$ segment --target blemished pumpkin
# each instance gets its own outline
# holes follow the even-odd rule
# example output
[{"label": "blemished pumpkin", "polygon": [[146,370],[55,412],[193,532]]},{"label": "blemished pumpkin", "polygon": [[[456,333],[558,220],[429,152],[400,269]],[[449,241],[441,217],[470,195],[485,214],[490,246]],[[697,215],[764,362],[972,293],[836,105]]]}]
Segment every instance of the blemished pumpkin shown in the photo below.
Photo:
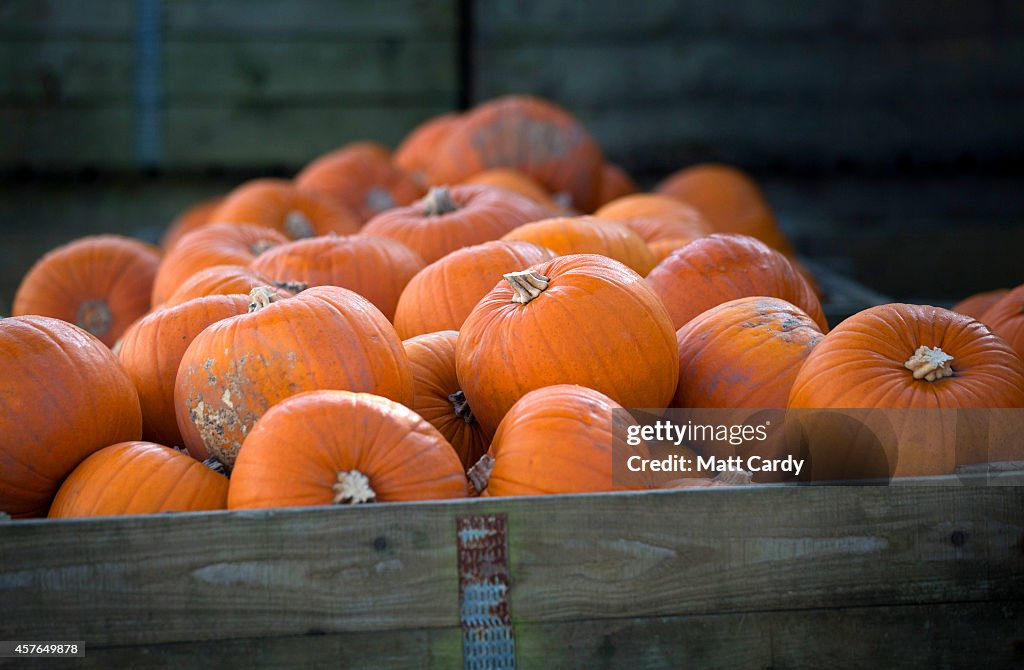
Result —
[{"label": "blemished pumpkin", "polygon": [[435,156],[438,145],[456,125],[461,118],[460,114],[452,112],[432,117],[421,123],[406,135],[392,154],[392,161],[399,167],[409,173],[423,187],[441,184],[430,184],[427,174],[428,169]]},{"label": "blemished pumpkin", "polygon": [[271,408],[246,437],[231,477],[228,498],[229,509],[262,508],[461,498],[469,494],[464,470],[455,452],[436,429],[409,408],[377,395],[331,390],[321,390],[294,395]]},{"label": "blemished pumpkin", "polygon": [[958,302],[951,307],[952,311],[980,320],[989,309],[1010,291],[1006,288],[999,288],[991,290],[976,293]]},{"label": "blemished pumpkin", "polygon": [[79,239],[52,250],[36,262],[22,280],[15,295],[12,310],[13,316],[38,315],[58,318],[83,328],[109,346],[113,346],[127,327],[149,310],[151,293],[161,256],[153,246],[137,240],[116,235],[97,235]]},{"label": "blemished pumpkin", "polygon": [[647,274],[655,265],[654,257],[644,240],[627,226],[621,223],[592,216],[550,218],[525,224],[506,234],[502,239],[526,241],[548,248],[560,255],[581,254],[599,254],[623,263],[642,276]]},{"label": "blemished pumpkin", "polygon": [[237,187],[226,196],[224,201],[211,216],[212,222],[253,224],[277,230],[291,239],[301,239],[330,233],[350,234],[358,231],[361,221],[354,213],[325,195],[300,188],[288,180],[264,178],[247,182]]},{"label": "blemished pumpkin", "polygon": [[672,398],[678,378],[678,357],[674,330],[663,304],[636,273],[621,263],[600,255],[583,254],[560,257],[510,274],[481,300],[461,327],[457,345],[457,371],[459,382],[478,421],[490,435],[510,408],[527,392],[545,386],[567,383],[592,387],[627,408],[664,408]]},{"label": "blemished pumpkin", "polygon": [[317,158],[302,169],[295,178],[295,185],[302,189],[319,193],[326,196],[352,213],[361,223],[384,211],[413,202],[424,195],[424,188],[407,172],[393,163],[389,155],[364,143],[346,146]]},{"label": "blemished pumpkin", "polygon": [[[122,339],[118,352],[119,361],[138,391],[143,419],[143,438],[149,441],[172,446],[183,445],[175,414],[174,395],[175,381],[180,362],[191,341],[209,325],[226,318],[248,312],[250,299],[247,294],[205,296],[187,301],[178,305],[155,310],[131,326]],[[192,443],[190,454],[198,460],[205,460],[209,455],[198,443]]]},{"label": "blemished pumpkin", "polygon": [[63,479],[88,455],[110,444],[141,438],[142,420],[137,392],[108,347],[85,330],[61,320],[42,316],[0,318],[0,358],[3,362],[3,372],[0,376],[0,468],[0,511],[15,517],[37,517],[45,514]]},{"label": "blemished pumpkin", "polygon": [[414,400],[413,384],[409,364],[400,339],[383,314],[366,299],[347,289],[331,286],[311,287],[292,298],[279,298],[272,289],[255,288],[249,313],[215,322],[197,335],[182,357],[175,383],[175,407],[177,420],[185,445],[191,452],[204,449],[230,469],[246,435],[270,407],[288,397],[307,390],[330,389],[372,392],[408,405]]},{"label": "blemished pumpkin", "polygon": [[624,196],[638,192],[639,188],[630,175],[619,165],[606,161],[603,166],[598,198],[598,207],[602,206]]},{"label": "blemished pumpkin", "polygon": [[[967,430],[965,415],[951,410],[1024,407],[1024,364],[1010,347],[981,323],[969,317],[938,307],[894,303],[870,308],[846,319],[814,347],[795,378],[788,402],[789,409],[804,409],[800,416],[809,435],[818,437],[809,444],[812,478],[822,479],[951,474],[956,465],[988,460],[991,455],[984,450],[999,447],[980,440],[957,438],[956,432]],[[806,411],[814,409],[884,409],[905,411],[843,417]],[[892,426],[881,432],[874,428],[875,417]],[[835,430],[843,430],[844,438],[836,439]]]},{"label": "blemished pumpkin", "polygon": [[536,389],[522,396],[512,407],[501,422],[487,455],[470,471],[470,480],[479,491],[486,491],[490,497],[595,492],[649,488],[650,480],[646,472],[636,472],[627,467],[630,457],[650,458],[645,445],[631,446],[626,441],[628,424],[635,423],[620,405],[600,392],[579,385],[559,384]]},{"label": "blemished pumpkin", "polygon": [[1024,360],[1024,283],[1006,293],[990,306],[982,315],[979,320],[1007,342],[1017,353]]},{"label": "blemished pumpkin", "polygon": [[524,223],[549,217],[551,212],[535,201],[505,189],[482,185],[458,185],[450,187],[434,187],[424,198],[409,206],[396,208],[377,216],[362,228],[363,234],[390,238],[404,244],[417,253],[429,264],[457,249],[497,239]]},{"label": "blemished pumpkin", "polygon": [[807,313],[824,333],[828,325],[817,297],[806,281],[782,254],[756,239],[745,235],[715,234],[689,242],[671,253],[647,275],[646,282],[663,301],[677,330],[703,311],[730,300],[750,296],[767,296],[780,298],[795,305]]},{"label": "blemished pumpkin", "polygon": [[439,431],[454,449],[466,469],[475,464],[486,451],[490,441],[476,420],[457,380],[455,351],[458,332],[451,330],[424,334],[402,341],[409,360],[414,384],[414,399],[411,408]]},{"label": "blemished pumpkin", "polygon": [[196,298],[212,295],[239,295],[248,296],[252,289],[261,286],[274,286],[282,297],[289,297],[309,286],[301,282],[278,281],[247,266],[235,265],[216,265],[200,271],[183,282],[163,304],[164,308],[174,306]]},{"label": "blemished pumpkin", "polygon": [[220,265],[248,265],[261,254],[275,246],[286,243],[290,240],[282,233],[267,227],[248,224],[215,223],[205,226],[183,236],[165,256],[153,282],[151,301],[154,308],[162,305],[190,279],[201,271]]},{"label": "blemished pumpkin", "polygon": [[419,255],[401,243],[388,238],[365,235],[338,236],[328,235],[289,243],[267,251],[252,262],[251,268],[269,276],[287,278],[291,281],[299,281],[309,286],[330,285],[343,287],[354,291],[370,301],[391,321],[394,317],[399,298],[407,284],[426,265]]},{"label": "blemished pumpkin", "polygon": [[49,518],[61,518],[217,510],[227,508],[228,478],[178,450],[150,442],[134,441],[111,445],[92,454],[74,469],[61,486],[49,511]]},{"label": "blemished pumpkin", "polygon": [[488,169],[501,167],[514,168],[535,179],[557,198],[561,194],[567,194],[572,208],[588,213],[597,207],[604,161],[598,145],[578,120],[567,111],[551,103],[536,97],[511,95],[489,100],[464,113],[459,121],[437,144],[434,155],[427,167],[428,180],[433,184],[460,183],[470,176]]},{"label": "blemished pumpkin", "polygon": [[171,248],[181,236],[195,229],[212,222],[211,216],[223,202],[224,196],[220,195],[205,199],[190,206],[183,211],[175,218],[164,232],[160,241],[160,245],[165,251]]},{"label": "blemished pumpkin", "polygon": [[712,226],[716,232],[741,234],[755,237],[787,256],[795,256],[794,251],[779,226],[770,206],[758,185],[750,176],[733,166],[709,163],[694,165],[680,170],[668,176],[657,185],[656,191],[676,198],[696,208]]},{"label": "blemished pumpkin", "polygon": [[494,240],[454,251],[431,264],[412,278],[399,298],[394,321],[397,332],[403,338],[445,330],[458,330],[478,302],[508,273],[552,259],[557,255],[549,249],[524,241]]}]

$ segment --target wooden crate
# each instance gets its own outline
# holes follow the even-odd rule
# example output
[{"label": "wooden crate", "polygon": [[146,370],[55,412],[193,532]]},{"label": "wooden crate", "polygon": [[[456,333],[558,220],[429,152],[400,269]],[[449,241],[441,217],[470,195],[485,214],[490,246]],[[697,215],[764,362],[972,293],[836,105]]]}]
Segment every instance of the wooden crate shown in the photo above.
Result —
[{"label": "wooden crate", "polygon": [[1024,645],[1024,472],[901,481],[891,486],[833,487],[771,486],[319,508],[177,514],[83,520],[3,522],[0,531],[0,640],[85,640],[86,658],[66,661],[75,667],[190,667],[276,667],[711,668],[1022,667]]}]

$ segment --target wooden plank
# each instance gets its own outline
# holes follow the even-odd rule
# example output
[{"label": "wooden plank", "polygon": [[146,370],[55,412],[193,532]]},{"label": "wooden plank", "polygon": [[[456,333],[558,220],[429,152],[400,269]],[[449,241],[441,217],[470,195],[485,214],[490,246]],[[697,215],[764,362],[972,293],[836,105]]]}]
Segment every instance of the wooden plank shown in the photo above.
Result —
[{"label": "wooden plank", "polygon": [[485,41],[508,39],[542,42],[550,39],[585,40],[602,37],[614,40],[647,38],[652,35],[689,35],[711,33],[784,37],[821,33],[913,37],[956,36],[990,31],[998,27],[1004,13],[1002,4],[995,0],[986,0],[970,3],[938,3],[927,0],[913,0],[896,5],[886,0],[862,0],[852,3],[799,0],[765,3],[754,0],[720,0],[716,2],[678,2],[674,0],[645,0],[642,12],[635,6],[611,0],[592,0],[583,4],[572,0],[477,0],[473,5],[477,33]]},{"label": "wooden plank", "polygon": [[[1011,667],[1022,662],[1020,617],[1024,616],[1024,604],[1017,602],[760,612],[714,615],[591,620],[518,625],[516,632],[519,645],[517,659],[519,668],[627,668],[659,670],[668,667],[696,667],[725,670],[772,667],[817,670],[824,661],[835,670],[892,667],[928,670],[939,667]],[[140,669],[189,666],[201,657],[208,666],[310,668],[341,664],[353,668],[453,668],[462,666],[459,629],[368,632],[110,647],[87,647],[86,657],[66,664],[78,668],[130,667]]]},{"label": "wooden plank", "polygon": [[83,2],[79,0],[6,0],[0,3],[0,39],[14,36],[23,37],[67,37],[109,39],[130,37],[134,29],[134,0],[109,0],[102,2]]},{"label": "wooden plank", "polygon": [[[168,105],[222,102],[315,103],[351,95],[432,95],[451,99],[456,93],[455,42],[442,40],[365,38],[360,40],[295,42],[260,40],[229,42],[166,42],[163,52],[165,74],[163,96]],[[64,41],[0,41],[0,104],[51,106],[66,104],[116,105],[134,102],[135,45],[129,42]]]},{"label": "wooden plank", "polygon": [[[0,523],[0,631],[6,639],[80,638],[99,646],[411,628],[452,628],[459,625],[454,521],[458,515],[506,513],[508,521],[512,612],[515,625],[573,620],[740,613],[779,609],[806,609],[1024,600],[1021,542],[1024,535],[1024,489],[1017,487],[878,487],[713,489],[369,506],[362,509],[304,509],[171,515],[57,522],[37,521]],[[216,626],[196,626],[196,621],[217,622]]]}]

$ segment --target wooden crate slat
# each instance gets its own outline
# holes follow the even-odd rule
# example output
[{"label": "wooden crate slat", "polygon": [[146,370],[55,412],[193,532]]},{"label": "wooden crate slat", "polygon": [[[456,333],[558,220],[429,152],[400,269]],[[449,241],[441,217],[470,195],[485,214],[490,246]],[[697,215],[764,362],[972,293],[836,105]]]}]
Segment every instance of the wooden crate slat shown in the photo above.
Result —
[{"label": "wooden crate slat", "polygon": [[[1024,536],[1024,489],[1008,487],[879,487],[732,489],[386,505],[354,510],[321,509],[147,517],[55,523],[19,521],[0,525],[0,629],[10,640],[77,635],[100,645],[303,634],[314,629],[330,632],[456,626],[458,621],[454,527],[458,514],[507,513],[513,623],[522,623],[777,610],[781,597],[789,609],[1015,600],[1024,599],[1021,541]],[[195,620],[220,622],[213,628],[195,629]]]}]

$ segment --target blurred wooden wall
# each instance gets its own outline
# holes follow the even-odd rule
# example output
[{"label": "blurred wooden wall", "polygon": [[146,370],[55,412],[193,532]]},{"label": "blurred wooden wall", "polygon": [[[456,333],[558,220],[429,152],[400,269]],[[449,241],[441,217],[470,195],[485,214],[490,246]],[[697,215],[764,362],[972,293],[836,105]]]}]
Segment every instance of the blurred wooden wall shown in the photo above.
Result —
[{"label": "blurred wooden wall", "polygon": [[[610,0],[89,0],[0,0],[0,314],[27,266],[49,247],[90,232],[121,231],[153,239],[179,208],[256,174],[289,174],[317,154],[354,139],[373,139],[394,145],[417,121],[504,93],[533,93],[550,98],[578,114],[610,156],[649,185],[671,170],[699,160],[722,160],[748,168],[762,180],[787,229],[801,249],[894,296],[950,299],[965,291],[1024,281],[1012,249],[1024,242],[1024,200],[1019,197],[1024,149],[1024,5],[1006,0],[778,0],[647,0],[638,4]],[[923,239],[932,251],[913,253]]]}]

